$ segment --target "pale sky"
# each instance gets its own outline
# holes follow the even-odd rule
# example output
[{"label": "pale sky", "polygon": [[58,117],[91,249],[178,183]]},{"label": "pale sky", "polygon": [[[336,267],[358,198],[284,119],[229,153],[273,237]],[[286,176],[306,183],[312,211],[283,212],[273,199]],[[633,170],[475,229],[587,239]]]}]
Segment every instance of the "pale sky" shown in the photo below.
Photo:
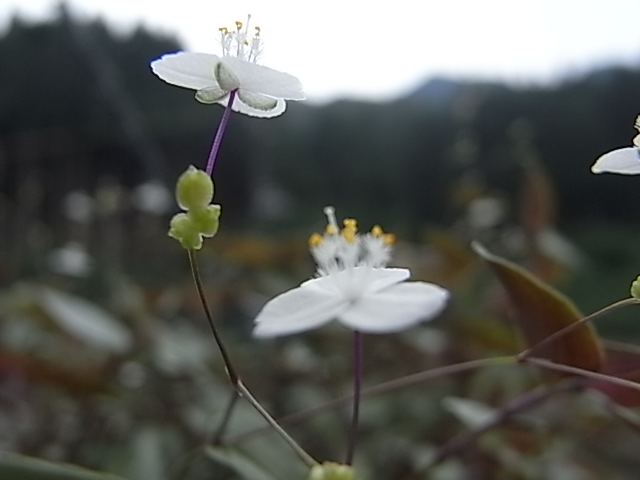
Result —
[{"label": "pale sky", "polygon": [[[401,95],[435,74],[459,78],[479,78],[511,81],[518,84],[546,82],[587,70],[591,67],[622,63],[640,65],[640,0],[632,0],[396,0],[369,2],[362,0],[324,0],[320,1],[288,0],[178,0],[69,0],[72,11],[86,17],[102,16],[112,25],[125,30],[140,22],[152,29],[175,34],[188,50],[218,54],[218,26],[232,26],[235,20],[245,21],[247,13],[252,13],[252,23],[261,27],[265,47],[262,64],[296,75],[301,79],[310,100],[322,101],[346,97],[374,100],[385,100]],[[0,0],[0,24],[4,25],[15,9],[26,18],[42,19],[50,15],[57,3],[50,0]]]}]

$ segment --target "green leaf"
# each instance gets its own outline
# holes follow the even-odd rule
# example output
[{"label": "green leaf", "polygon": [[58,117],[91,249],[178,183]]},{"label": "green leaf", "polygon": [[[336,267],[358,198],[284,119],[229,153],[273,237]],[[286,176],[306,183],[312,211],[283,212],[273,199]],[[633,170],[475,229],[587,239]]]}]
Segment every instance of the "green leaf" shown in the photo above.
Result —
[{"label": "green leaf", "polygon": [[[486,261],[505,289],[515,311],[514,319],[529,349],[556,332],[580,320],[583,316],[569,299],[552,287],[514,263],[490,253],[480,243],[474,242],[473,249]],[[600,371],[604,361],[604,352],[600,341],[593,327],[586,323],[575,328],[548,345],[536,351],[535,356],[548,359],[554,362],[593,371]]]},{"label": "green leaf", "polygon": [[243,480],[278,480],[273,475],[265,470],[260,466],[240,452],[226,447],[207,447],[205,451],[207,456],[212,460],[218,463],[222,464],[236,472]]},{"label": "green leaf", "polygon": [[0,452],[0,478],[9,480],[125,480],[121,477],[106,473],[93,471],[73,465],[61,463],[52,462],[32,457],[6,452]]}]

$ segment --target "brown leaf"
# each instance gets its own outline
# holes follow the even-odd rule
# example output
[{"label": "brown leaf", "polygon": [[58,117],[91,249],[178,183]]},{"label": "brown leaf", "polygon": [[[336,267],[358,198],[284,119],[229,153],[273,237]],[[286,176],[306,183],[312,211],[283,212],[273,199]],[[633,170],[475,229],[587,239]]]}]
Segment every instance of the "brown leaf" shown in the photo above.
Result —
[{"label": "brown leaf", "polygon": [[[569,299],[552,287],[514,263],[490,253],[480,243],[474,242],[473,247],[477,254],[483,258],[497,276],[506,291],[514,312],[514,319],[528,348],[532,347],[556,332],[580,320],[583,316]],[[575,328],[553,342],[537,351],[535,356],[563,364],[592,371],[600,371],[604,361],[604,352],[600,341],[593,327],[586,323]]]}]

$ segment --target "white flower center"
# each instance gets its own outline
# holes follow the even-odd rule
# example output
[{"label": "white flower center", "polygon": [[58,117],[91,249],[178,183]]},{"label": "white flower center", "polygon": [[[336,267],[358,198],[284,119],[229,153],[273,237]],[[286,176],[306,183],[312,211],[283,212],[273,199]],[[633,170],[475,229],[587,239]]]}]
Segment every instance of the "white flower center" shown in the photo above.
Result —
[{"label": "white flower center", "polygon": [[256,63],[262,52],[262,41],[260,35],[260,27],[256,26],[250,32],[250,23],[251,17],[249,14],[245,25],[239,21],[235,21],[235,29],[229,29],[223,26],[219,29],[221,36],[220,40],[223,54],[223,56],[233,56],[252,63]]},{"label": "white flower center", "polygon": [[344,227],[339,229],[333,207],[327,207],[323,210],[328,220],[324,235],[316,234],[312,235],[309,241],[311,253],[319,267],[317,271],[320,277],[358,266],[367,266],[375,268],[381,268],[386,266],[390,258],[391,252],[391,246],[395,239],[394,235],[384,233],[381,227],[375,225],[369,233],[362,235],[357,233],[357,223],[355,219],[345,219],[343,223]]}]

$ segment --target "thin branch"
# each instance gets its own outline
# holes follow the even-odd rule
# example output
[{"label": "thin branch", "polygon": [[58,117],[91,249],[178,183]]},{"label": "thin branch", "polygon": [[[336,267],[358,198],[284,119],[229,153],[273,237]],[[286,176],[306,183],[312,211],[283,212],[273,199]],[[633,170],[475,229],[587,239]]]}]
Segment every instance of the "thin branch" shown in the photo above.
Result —
[{"label": "thin branch", "polygon": [[525,363],[538,366],[549,370],[576,375],[594,380],[603,381],[612,384],[640,391],[640,383],[625,379],[605,374],[595,372],[553,362],[545,359],[539,358],[527,357],[521,361]]},{"label": "thin branch", "polygon": [[498,410],[494,418],[482,425],[472,430],[463,433],[453,438],[438,449],[430,463],[428,468],[466,449],[482,435],[508,421],[513,416],[531,408],[545,401],[556,394],[581,388],[585,385],[582,378],[571,378],[550,386],[544,386],[525,393],[517,397]]},{"label": "thin branch", "polygon": [[[413,386],[426,381],[447,376],[471,371],[485,367],[500,365],[516,365],[517,361],[514,356],[502,356],[469,361],[435,368],[391,380],[363,390],[360,398],[370,397]],[[318,414],[349,403],[353,399],[353,395],[349,394],[332,400],[318,406],[280,418],[278,422],[282,425],[293,425],[298,424]],[[269,430],[267,426],[231,436],[226,439],[226,444],[235,444],[257,435],[264,433]]]},{"label": "thin branch", "polygon": [[[237,394],[244,397],[265,420],[268,424],[278,432],[281,436],[309,467],[318,463],[307,453],[290,437],[267,411],[262,406],[240,379],[232,365],[230,357],[219,333],[212,316],[205,294],[201,279],[197,262],[195,250],[189,250],[189,257],[194,281],[208,322],[218,348],[220,352],[230,381]],[[220,437],[224,432],[219,428],[217,433]]]},{"label": "thin branch", "polygon": [[536,351],[550,344],[571,331],[587,322],[592,321],[613,311],[626,306],[640,304],[635,298],[627,298],[614,303],[603,308],[553,333],[528,349],[520,353],[517,357],[520,362],[531,356]]}]

